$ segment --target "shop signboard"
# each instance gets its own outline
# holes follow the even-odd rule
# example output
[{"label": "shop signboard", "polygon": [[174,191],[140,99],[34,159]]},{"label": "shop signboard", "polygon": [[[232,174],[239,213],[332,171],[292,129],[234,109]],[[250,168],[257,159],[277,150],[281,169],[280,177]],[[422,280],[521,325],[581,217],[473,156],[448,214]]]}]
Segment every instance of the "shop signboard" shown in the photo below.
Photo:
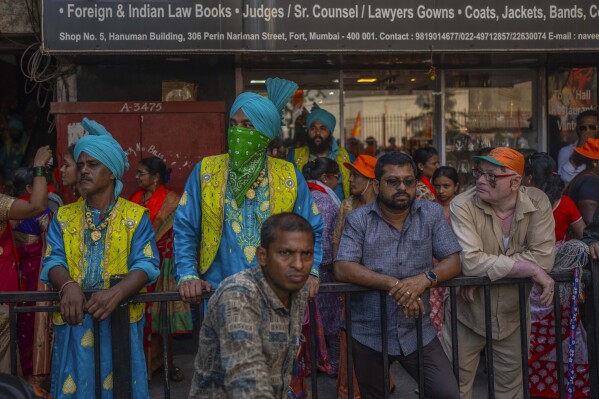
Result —
[{"label": "shop signboard", "polygon": [[459,51],[540,51],[599,50],[599,2],[588,0],[573,2],[569,0],[508,0],[486,1],[460,0],[278,0],[274,1],[250,0],[146,0],[129,1],[107,0],[86,1],[76,0],[43,0],[42,30],[44,50],[50,53],[133,52],[223,52],[229,53],[258,51],[281,52],[367,52],[430,51],[436,52]]}]

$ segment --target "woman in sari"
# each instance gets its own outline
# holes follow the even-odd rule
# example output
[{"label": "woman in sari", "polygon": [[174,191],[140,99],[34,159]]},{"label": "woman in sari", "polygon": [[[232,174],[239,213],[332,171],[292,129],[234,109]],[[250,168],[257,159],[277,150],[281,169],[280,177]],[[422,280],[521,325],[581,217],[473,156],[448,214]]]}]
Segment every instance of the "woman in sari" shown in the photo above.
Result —
[{"label": "woman in sari", "polygon": [[[573,283],[560,285],[560,309],[562,316],[562,346],[564,357],[564,375],[567,380],[568,391],[575,398],[590,397],[588,346],[587,348],[586,331],[580,319],[579,306],[583,295],[576,295],[573,299],[573,290],[582,293],[582,271],[587,264],[588,248],[581,242],[569,238],[581,239],[586,226],[578,209],[571,198],[562,194],[564,184],[557,172],[557,165],[548,153],[535,153],[527,156],[524,173],[524,183],[542,190],[547,195],[552,206],[555,225],[556,255],[553,272],[573,272]],[[530,310],[531,324],[529,361],[529,380],[530,392],[532,396],[555,398],[559,396],[557,390],[557,368],[554,305],[546,306],[541,303],[539,291],[533,288],[530,295]]]},{"label": "woman in sari", "polygon": [[433,201],[436,199],[433,184],[430,182],[435,171],[439,166],[439,156],[437,150],[432,147],[424,147],[417,149],[414,153],[413,157],[418,169],[418,181],[416,189],[416,199],[423,199]]},{"label": "woman in sari", "polygon": [[[31,195],[28,201],[0,194],[0,276],[0,292],[14,292],[19,290],[19,281],[17,265],[17,254],[14,244],[12,229],[8,221],[27,219],[40,214],[47,208],[47,192],[46,170],[45,166],[53,154],[48,145],[38,149],[33,163],[34,175]],[[9,328],[8,307],[0,303],[0,373],[10,373]]]},{"label": "woman in sari", "polygon": [[[37,291],[40,286],[39,278],[40,268],[45,242],[45,237],[53,212],[47,207],[42,213],[31,218],[18,221],[11,221],[15,246],[17,251],[20,279],[20,288],[25,291]],[[50,348],[48,333],[49,325],[47,315],[40,313],[40,323],[44,315],[46,325],[38,327],[39,332],[45,331],[46,335],[35,336],[37,313],[18,313],[17,329],[19,337],[18,344],[23,376],[32,381],[33,376],[39,377],[37,383],[43,383],[44,376],[49,377],[50,372],[49,368],[45,368],[43,364],[50,365],[50,351],[34,361],[34,347]],[[33,189],[33,170],[28,168],[18,168],[13,174],[13,185],[11,194],[21,200],[29,202]],[[32,306],[36,303],[25,303],[24,306]],[[40,361],[43,370],[37,369]],[[37,370],[34,373],[34,366]]]},{"label": "woman in sari", "polygon": [[[172,228],[174,213],[182,195],[166,189],[165,185],[171,176],[163,160],[157,157],[149,157],[141,160],[137,169],[136,176],[138,185],[141,189],[132,195],[131,201],[141,205],[149,209],[149,215],[156,234],[155,238],[160,255],[160,265],[161,273],[159,278],[154,286],[148,286],[148,292],[177,291],[174,275],[173,241]],[[144,330],[144,347],[148,369],[148,378],[151,378],[152,373],[163,365],[162,352],[161,320],[160,303],[146,303],[146,326]],[[193,328],[189,305],[183,302],[167,302],[167,318],[169,333],[169,346],[173,346],[171,336],[191,333]],[[169,358],[169,378],[177,382],[184,380],[184,374],[180,369],[172,364],[173,358]]]}]

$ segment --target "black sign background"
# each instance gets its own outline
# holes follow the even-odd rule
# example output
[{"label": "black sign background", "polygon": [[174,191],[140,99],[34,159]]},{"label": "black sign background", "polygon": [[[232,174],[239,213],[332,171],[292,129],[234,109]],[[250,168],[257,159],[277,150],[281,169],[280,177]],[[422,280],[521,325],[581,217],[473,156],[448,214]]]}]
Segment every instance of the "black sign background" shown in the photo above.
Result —
[{"label": "black sign background", "polygon": [[213,0],[199,1],[177,0],[122,1],[114,0],[43,0],[43,49],[51,53],[102,52],[231,52],[262,51],[280,52],[431,51],[534,51],[599,50],[599,2],[584,0],[574,4],[568,0],[539,1],[529,0],[510,1],[440,0],[435,1],[417,0],[308,0],[304,1],[278,0]]}]

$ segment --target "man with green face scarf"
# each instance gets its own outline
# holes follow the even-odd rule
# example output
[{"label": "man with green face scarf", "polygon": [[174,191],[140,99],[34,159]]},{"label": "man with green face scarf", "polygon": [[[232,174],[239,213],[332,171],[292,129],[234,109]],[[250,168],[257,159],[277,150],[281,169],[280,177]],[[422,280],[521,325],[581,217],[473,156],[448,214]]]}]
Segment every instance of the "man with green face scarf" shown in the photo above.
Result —
[{"label": "man with green face scarf", "polygon": [[281,111],[298,87],[294,82],[276,78],[266,80],[268,98],[254,93],[246,92],[237,97],[230,112],[230,127],[228,133],[228,153],[205,158],[196,165],[189,178],[174,218],[174,241],[175,275],[180,293],[185,301],[198,302],[203,291],[209,291],[227,277],[256,265],[256,248],[260,246],[260,229],[263,223],[270,215],[286,212],[293,212],[307,219],[314,229],[316,238],[312,271],[307,283],[312,298],[319,291],[318,269],[322,256],[321,238],[323,223],[302,174],[289,162],[267,156],[267,145],[281,133]]}]

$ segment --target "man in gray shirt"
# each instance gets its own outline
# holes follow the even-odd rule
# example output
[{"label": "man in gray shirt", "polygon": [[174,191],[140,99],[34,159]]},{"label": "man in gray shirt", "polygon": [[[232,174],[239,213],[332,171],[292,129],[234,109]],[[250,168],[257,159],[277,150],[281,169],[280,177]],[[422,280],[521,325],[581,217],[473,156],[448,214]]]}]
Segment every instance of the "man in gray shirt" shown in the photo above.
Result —
[{"label": "man in gray shirt", "polygon": [[[430,308],[428,288],[456,276],[460,273],[459,253],[461,248],[449,225],[444,218],[442,209],[438,204],[423,200],[415,200],[416,186],[416,166],[410,156],[398,152],[391,152],[381,157],[376,164],[375,172],[378,194],[377,200],[350,213],[347,218],[334,268],[335,277],[340,281],[366,286],[376,290],[387,291],[388,348],[389,364],[398,360],[413,378],[418,378],[418,357],[416,329],[416,318],[423,317],[424,393],[427,398],[459,398],[459,390],[449,362],[442,349],[426,310]],[[352,295],[351,308],[353,335],[352,346],[356,374],[362,398],[367,399],[384,397],[383,370],[380,295],[377,291]],[[433,269],[433,257],[440,261]]]}]

